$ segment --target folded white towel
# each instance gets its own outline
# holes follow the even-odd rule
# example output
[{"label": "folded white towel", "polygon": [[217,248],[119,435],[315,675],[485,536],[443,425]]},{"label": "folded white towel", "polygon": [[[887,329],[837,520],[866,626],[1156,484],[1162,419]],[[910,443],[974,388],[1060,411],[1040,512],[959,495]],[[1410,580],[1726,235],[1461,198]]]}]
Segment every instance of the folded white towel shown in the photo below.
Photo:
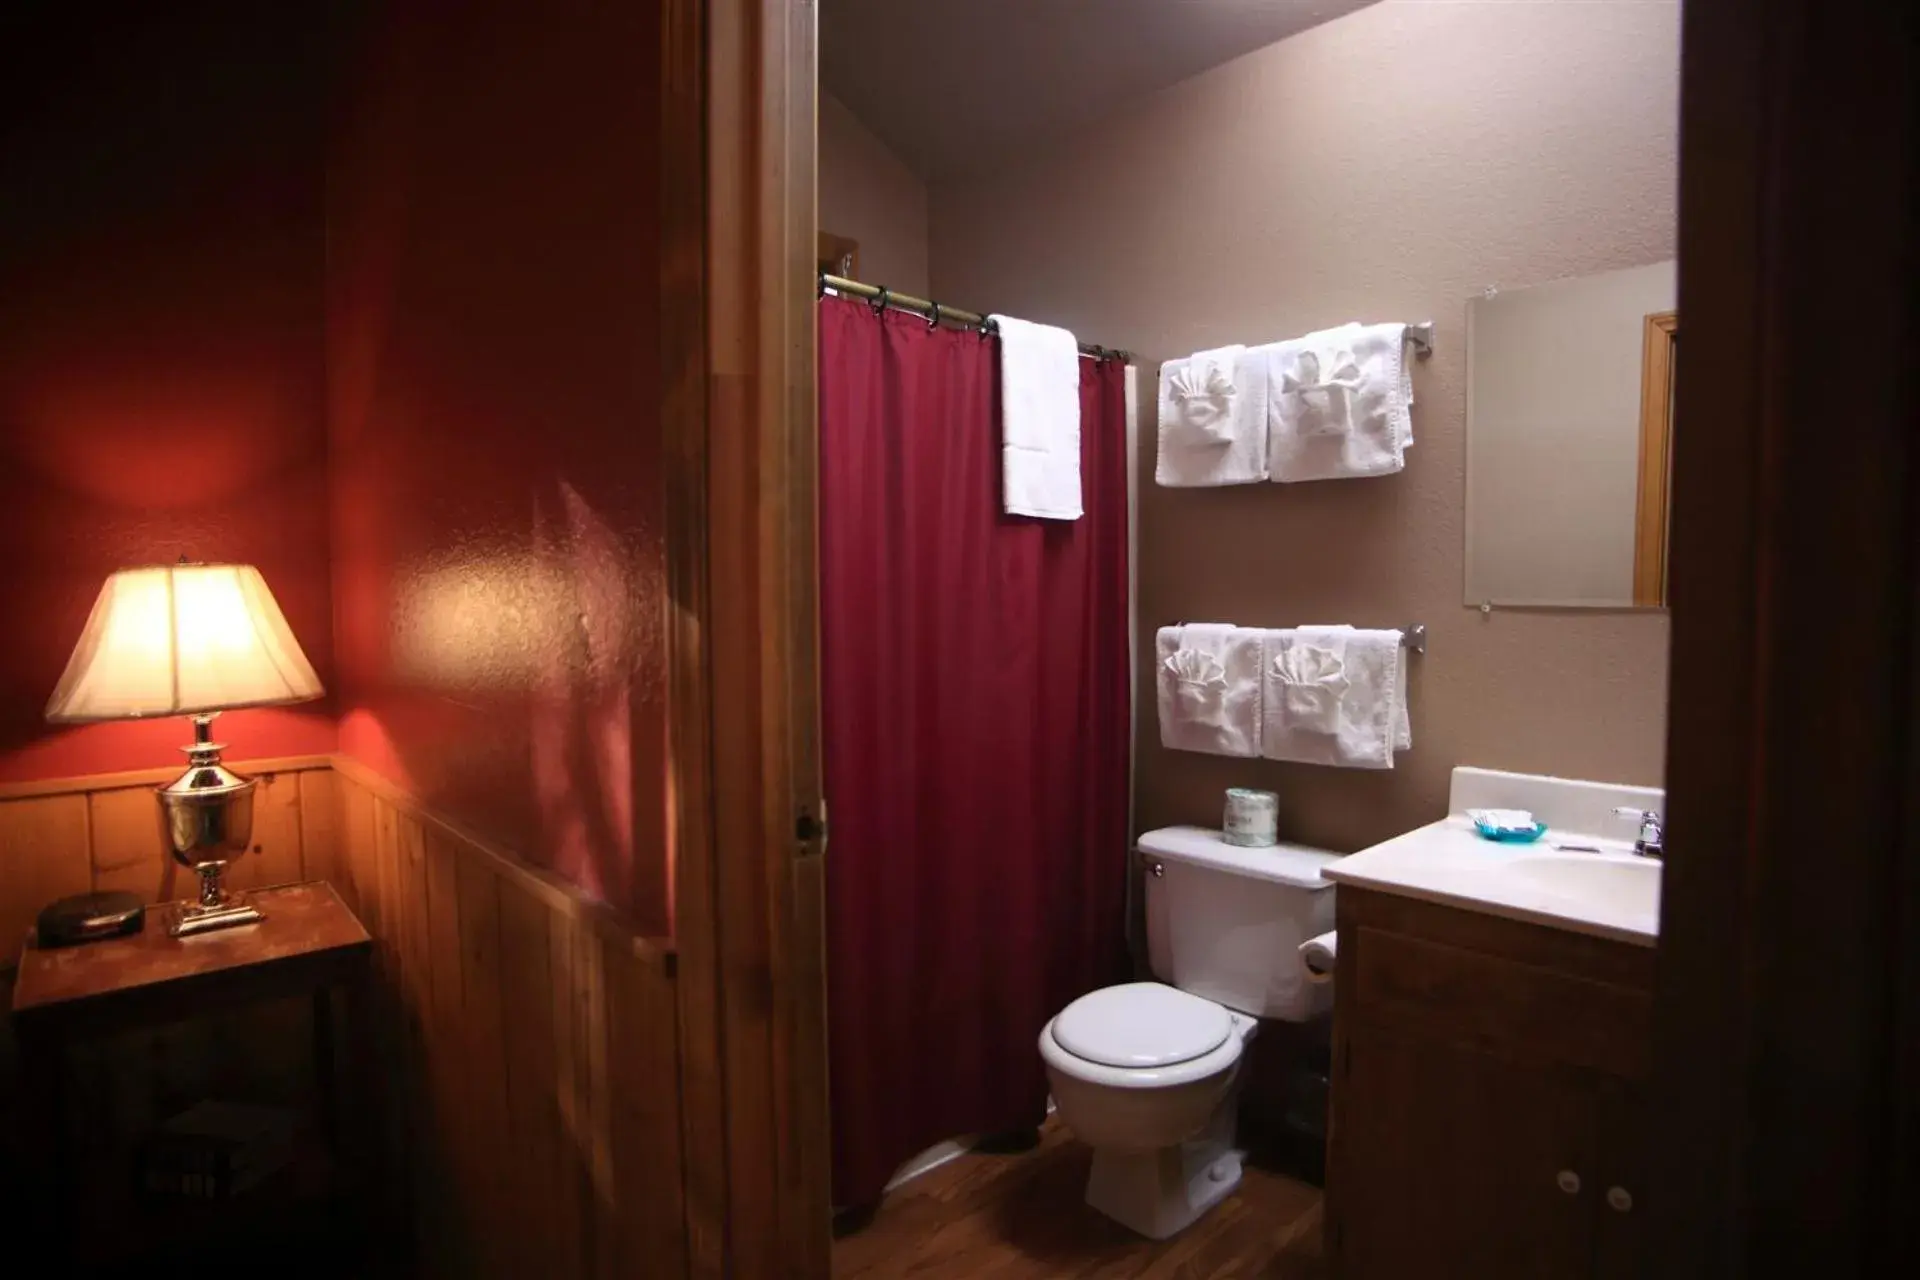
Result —
[{"label": "folded white towel", "polygon": [[[1268,383],[1267,360],[1270,348],[1229,347],[1166,363],[1161,368],[1156,482],[1165,487],[1195,487],[1249,483],[1267,480]],[[1232,394],[1224,398],[1229,411],[1221,434],[1222,419],[1210,416],[1221,402],[1221,353],[1233,353],[1227,375]],[[1196,407],[1207,424],[1204,428],[1195,421]],[[1194,371],[1195,361],[1204,362],[1201,374]],[[1202,394],[1202,387],[1213,387],[1212,395]]]},{"label": "folded white towel", "polygon": [[1262,632],[1220,624],[1192,624],[1161,628],[1157,634],[1158,708],[1162,743],[1167,748],[1241,757],[1257,757],[1260,743]]},{"label": "folded white towel", "polygon": [[998,335],[1003,441],[1003,508],[1010,514],[1069,520],[1082,517],[1079,376],[1078,342],[1070,331],[994,314]]},{"label": "folded white towel", "polygon": [[1363,325],[1351,323],[1268,348],[1268,470],[1272,481],[1290,482],[1383,475],[1403,470],[1405,450],[1414,443],[1410,411],[1413,398],[1404,324]]},{"label": "folded white towel", "polygon": [[[1238,344],[1194,353],[1182,361],[1163,364],[1162,409],[1171,408],[1174,432],[1185,442],[1197,446],[1225,444],[1234,438],[1234,407],[1237,396],[1235,361],[1246,349]],[[1162,430],[1169,426],[1163,417]]]},{"label": "folded white towel", "polygon": [[1301,632],[1275,646],[1276,651],[1267,674],[1277,694],[1277,706],[1288,732],[1310,731],[1321,734],[1339,733],[1343,701],[1350,687],[1345,668],[1345,635],[1335,632],[1322,637]]},{"label": "folded white towel", "polygon": [[1343,626],[1320,626],[1265,632],[1262,668],[1262,756],[1272,759],[1337,766],[1381,769],[1393,767],[1393,753],[1411,747],[1401,635],[1396,630],[1359,630]]}]

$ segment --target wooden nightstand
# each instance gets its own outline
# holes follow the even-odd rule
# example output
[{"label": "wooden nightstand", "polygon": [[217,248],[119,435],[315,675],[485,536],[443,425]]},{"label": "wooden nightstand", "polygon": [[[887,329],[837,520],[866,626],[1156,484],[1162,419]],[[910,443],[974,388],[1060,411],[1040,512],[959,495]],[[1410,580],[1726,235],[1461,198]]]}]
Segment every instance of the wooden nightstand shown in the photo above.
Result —
[{"label": "wooden nightstand", "polygon": [[[252,891],[251,898],[265,915],[259,923],[183,938],[168,936],[162,907],[149,908],[141,934],[46,951],[30,944],[21,955],[11,1010],[32,1122],[31,1151],[45,1154],[56,1176],[44,1180],[45,1201],[39,1221],[54,1232],[71,1221],[73,1172],[65,1127],[66,1051],[78,1041],[175,1022],[258,1002],[306,995],[312,999],[314,1064],[322,1130],[333,1160],[371,1232],[379,1229],[381,1124],[371,1019],[372,938],[327,884],[316,882]],[[331,1003],[336,989],[344,996],[349,1107],[343,1106]]]}]

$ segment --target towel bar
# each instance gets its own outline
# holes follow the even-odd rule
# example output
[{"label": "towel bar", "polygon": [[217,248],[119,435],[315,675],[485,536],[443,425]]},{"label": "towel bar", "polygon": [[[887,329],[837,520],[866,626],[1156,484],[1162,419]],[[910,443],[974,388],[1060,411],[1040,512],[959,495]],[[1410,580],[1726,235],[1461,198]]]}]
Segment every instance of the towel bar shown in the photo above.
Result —
[{"label": "towel bar", "polygon": [[[1427,628],[1425,624],[1413,623],[1398,628],[1402,646],[1412,653],[1424,655],[1427,650]],[[1186,622],[1175,625],[1186,626]]]},{"label": "towel bar", "polygon": [[1416,359],[1426,359],[1433,354],[1434,321],[1428,321],[1408,324],[1406,328],[1406,339],[1413,348]]}]

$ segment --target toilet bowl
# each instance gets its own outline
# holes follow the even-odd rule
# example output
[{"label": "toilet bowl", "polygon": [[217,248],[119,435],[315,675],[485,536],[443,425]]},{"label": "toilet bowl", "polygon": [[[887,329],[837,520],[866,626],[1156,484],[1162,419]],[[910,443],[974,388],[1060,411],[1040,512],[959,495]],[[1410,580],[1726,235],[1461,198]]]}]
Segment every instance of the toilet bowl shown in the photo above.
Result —
[{"label": "toilet bowl", "polygon": [[1233,1148],[1242,1052],[1257,1030],[1256,1020],[1160,983],[1141,982],[1103,989],[1075,1001],[1045,1027],[1039,1042],[1058,1116],[1076,1136],[1095,1150],[1086,1199],[1091,1206],[1148,1238],[1164,1239],[1180,1231],[1239,1185],[1240,1153]]},{"label": "toilet bowl", "polygon": [[1045,1026],[1038,1040],[1058,1115],[1094,1153],[1086,1196],[1090,1206],[1148,1238],[1165,1239],[1189,1225],[1238,1187],[1242,1153],[1234,1147],[1242,1057],[1262,1018],[1301,1021],[1324,1014],[1331,1005],[1331,984],[1309,982],[1299,945],[1333,927],[1333,888],[1319,870],[1339,855],[1292,845],[1246,848],[1226,845],[1217,831],[1182,827],[1150,832],[1140,838],[1151,969],[1161,981],[1128,983],[1091,992],[1072,1002]]}]

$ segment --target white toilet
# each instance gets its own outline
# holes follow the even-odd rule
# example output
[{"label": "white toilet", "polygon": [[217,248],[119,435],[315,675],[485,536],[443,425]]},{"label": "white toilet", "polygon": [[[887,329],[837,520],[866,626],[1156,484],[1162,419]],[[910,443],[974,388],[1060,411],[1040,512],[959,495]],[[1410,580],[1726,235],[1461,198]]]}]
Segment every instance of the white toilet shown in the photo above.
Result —
[{"label": "white toilet", "polygon": [[1218,831],[1179,826],[1146,833],[1140,840],[1151,969],[1162,982],[1137,982],[1102,989],[1077,999],[1048,1023],[1039,1040],[1058,1113],[1066,1125],[1095,1151],[1086,1202],[1150,1239],[1164,1239],[1182,1230],[1239,1185],[1242,1153],[1234,1147],[1240,1057],[1262,1018],[1302,1022],[1331,1008],[1331,983],[1310,983],[1298,952],[1299,944],[1334,927],[1334,888],[1319,872],[1338,855],[1294,845],[1242,848],[1224,844]]}]

